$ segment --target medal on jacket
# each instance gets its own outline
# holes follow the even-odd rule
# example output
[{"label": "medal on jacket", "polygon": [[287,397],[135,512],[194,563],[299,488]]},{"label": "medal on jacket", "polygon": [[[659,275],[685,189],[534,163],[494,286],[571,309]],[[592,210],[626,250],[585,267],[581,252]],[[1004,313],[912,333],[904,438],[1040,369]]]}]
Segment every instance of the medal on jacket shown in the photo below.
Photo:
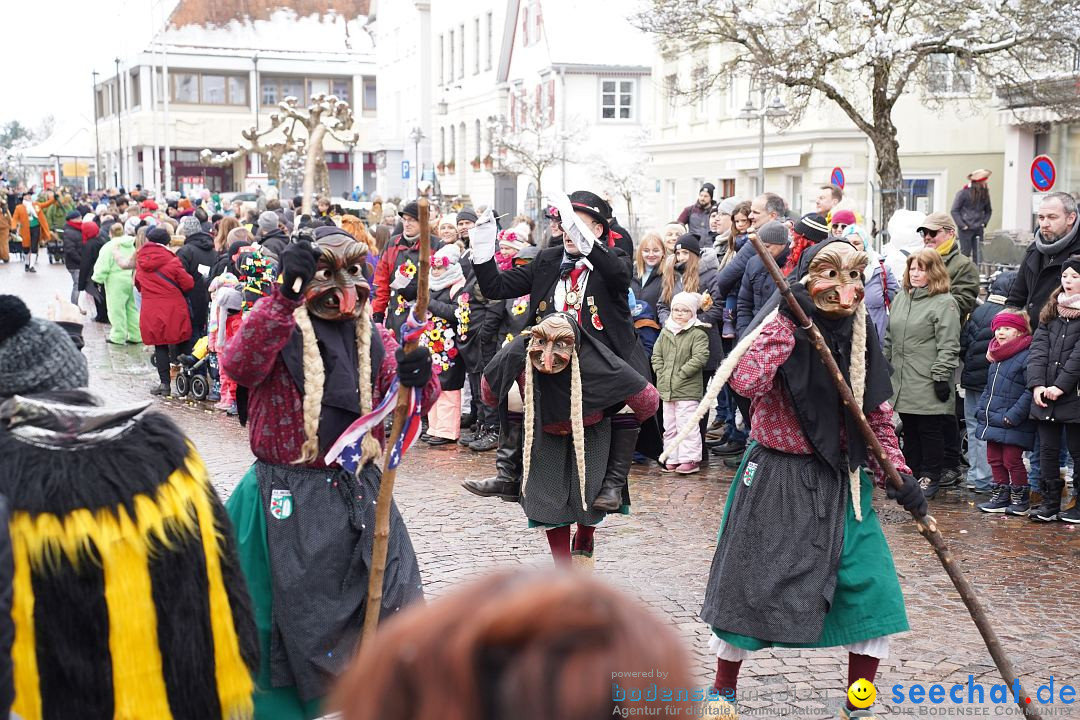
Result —
[{"label": "medal on jacket", "polygon": [[598,309],[595,303],[594,297],[590,295],[587,300],[591,317],[591,323],[594,328],[599,331],[603,330],[604,326],[599,316]]},{"label": "medal on jacket", "polygon": [[569,289],[566,293],[565,298],[565,302],[568,307],[578,307],[579,297],[578,293],[576,289]]}]

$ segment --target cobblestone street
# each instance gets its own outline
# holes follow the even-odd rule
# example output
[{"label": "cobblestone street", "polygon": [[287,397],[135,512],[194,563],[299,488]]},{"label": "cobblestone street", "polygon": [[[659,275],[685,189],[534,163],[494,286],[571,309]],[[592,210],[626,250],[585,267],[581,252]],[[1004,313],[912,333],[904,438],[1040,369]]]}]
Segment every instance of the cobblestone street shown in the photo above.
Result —
[{"label": "cobblestone street", "polygon": [[[1054,677],[1054,688],[1080,683],[1080,629],[1077,622],[1078,563],[1080,559],[1080,530],[1060,522],[1045,525],[977,512],[974,496],[955,490],[929,505],[949,545],[980,595],[1029,694]],[[639,597],[679,631],[694,659],[700,683],[710,684],[716,663],[707,650],[709,629],[697,618],[731,474],[715,465],[697,476],[662,475],[654,468],[635,467],[632,476],[633,515],[605,520],[596,534],[598,575]],[[464,580],[511,564],[545,565],[551,562],[543,533],[529,529],[518,506],[473,496],[459,487],[462,479],[488,476],[493,470],[493,453],[477,454],[455,444],[432,449],[421,442],[403,462],[395,497],[409,527],[429,596],[438,596]],[[968,613],[932,551],[903,512],[879,492],[877,504],[905,594],[912,631],[894,640],[891,657],[880,665],[877,707],[884,713],[925,714],[925,710],[954,706],[948,699],[940,705],[890,704],[893,684],[965,684],[970,676],[987,687],[1002,682]],[[763,651],[744,664],[740,686],[742,708],[766,716],[835,717],[846,685],[846,652],[839,648],[813,651],[787,650]],[[235,419],[196,403],[169,399],[154,401],[188,433],[204,457],[218,491],[226,497],[252,460],[245,432]],[[90,322],[84,331],[93,389],[114,403],[145,400],[155,378],[145,347],[106,345],[104,327]],[[17,263],[0,266],[0,292],[22,295],[36,315],[45,315],[47,301],[56,293],[67,298],[71,280],[61,264],[50,266],[42,252],[38,275],[27,275]],[[1065,704],[1053,706],[1056,717],[1080,717],[1080,709]],[[988,715],[1016,714],[1015,708],[984,705]]]}]

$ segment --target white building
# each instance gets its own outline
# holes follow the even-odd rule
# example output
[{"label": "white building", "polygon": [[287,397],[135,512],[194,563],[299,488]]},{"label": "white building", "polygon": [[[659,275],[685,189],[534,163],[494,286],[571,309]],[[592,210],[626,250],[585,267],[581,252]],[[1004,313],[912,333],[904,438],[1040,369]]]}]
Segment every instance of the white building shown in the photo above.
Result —
[{"label": "white building", "polygon": [[225,168],[202,166],[198,155],[205,148],[217,152],[235,150],[241,142],[241,131],[251,126],[266,127],[279,102],[291,94],[305,103],[315,93],[334,94],[353,105],[358,143],[349,149],[329,137],[324,145],[334,195],[356,186],[374,192],[374,159],[372,151],[376,95],[375,68],[371,40],[364,30],[366,0],[270,0],[253,7],[240,0],[180,0],[162,30],[139,52],[102,71],[96,87],[95,115],[106,185],[163,187],[187,190],[203,187],[216,191],[242,190],[248,173],[259,173],[259,158],[246,157]]},{"label": "white building", "polygon": [[431,64],[430,0],[371,0],[366,30],[374,40],[376,70],[380,81],[376,91],[379,110],[372,145],[375,152],[375,192],[385,199],[415,197],[418,180],[432,172],[431,153],[431,109],[432,97]]},{"label": "white building", "polygon": [[[1002,207],[1004,131],[993,112],[989,89],[980,86],[970,74],[954,72],[948,62],[933,75],[931,88],[915,88],[901,97],[894,110],[903,176],[903,206],[924,212],[949,211],[956,192],[967,182],[967,173],[983,167],[993,172],[989,185],[994,211],[988,230],[1002,228]],[[656,98],[658,126],[648,149],[653,159],[650,178],[653,189],[650,206],[657,225],[672,219],[694,201],[703,181],[715,184],[717,198],[735,195],[748,200],[758,193],[759,121],[738,119],[748,101],[757,109],[763,107],[760,89],[751,87],[747,79],[736,78],[727,89],[688,99],[673,92],[658,92]],[[881,211],[872,144],[833,103],[822,99],[796,123],[782,131],[766,121],[764,147],[765,189],[782,195],[796,214],[811,212],[819,186],[829,184],[834,167],[842,169],[846,180],[844,205],[864,216],[873,217]],[[720,48],[712,48],[708,55],[668,57],[656,53],[652,80],[660,87],[690,87],[694,74],[718,65]],[[931,92],[941,109],[930,109],[924,101]],[[766,93],[765,104],[782,95],[771,88]]]}]

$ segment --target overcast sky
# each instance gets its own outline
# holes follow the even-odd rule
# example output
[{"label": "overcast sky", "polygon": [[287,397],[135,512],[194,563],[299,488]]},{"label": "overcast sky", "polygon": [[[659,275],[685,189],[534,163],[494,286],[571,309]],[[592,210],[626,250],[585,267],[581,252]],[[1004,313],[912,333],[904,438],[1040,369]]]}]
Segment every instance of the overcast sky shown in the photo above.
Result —
[{"label": "overcast sky", "polygon": [[114,57],[120,57],[121,61],[146,45],[154,29],[160,26],[178,0],[113,0],[103,3],[86,0],[3,0],[0,22],[3,28],[3,49],[9,70],[3,99],[0,103],[0,125],[15,119],[34,130],[45,116],[52,114],[61,122],[65,114],[78,113],[92,121],[93,69],[103,74],[115,73]]}]

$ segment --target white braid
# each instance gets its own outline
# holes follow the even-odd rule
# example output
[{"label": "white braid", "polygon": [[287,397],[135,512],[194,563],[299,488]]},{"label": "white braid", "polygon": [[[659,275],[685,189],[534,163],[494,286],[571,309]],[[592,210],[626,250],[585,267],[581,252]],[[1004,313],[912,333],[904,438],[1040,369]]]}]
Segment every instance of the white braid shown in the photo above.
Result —
[{"label": "white braid", "polygon": [[303,410],[304,440],[299,457],[294,460],[292,464],[307,464],[315,460],[318,455],[318,430],[325,380],[325,370],[315,334],[306,306],[301,305],[292,313],[302,337],[302,359],[304,382]]},{"label": "white braid", "polygon": [[[358,365],[360,406],[362,416],[368,414],[373,408],[372,385],[371,349],[371,311],[370,304],[366,304],[356,325],[356,342]],[[358,471],[368,462],[382,455],[382,449],[378,441],[370,431],[364,437],[361,443],[361,459],[358,465]]]},{"label": "white braid", "polygon": [[579,480],[579,486],[582,510],[587,512],[585,493],[586,478],[585,469],[584,428],[582,410],[582,390],[578,354],[575,349],[571,362],[571,390],[570,409],[574,450]]},{"label": "white braid", "polygon": [[524,498],[527,483],[530,473],[531,456],[534,434],[535,411],[534,404],[534,376],[535,370],[527,358],[525,366],[525,380],[523,410],[523,430],[524,434],[523,445],[523,470],[521,486],[519,493]]},{"label": "white braid", "polygon": [[[866,372],[866,328],[867,322],[865,305],[861,302],[857,307],[855,314],[849,373],[852,391],[857,407],[862,407],[865,390]],[[860,491],[861,484],[860,469],[849,470],[850,493],[856,520],[862,522]],[[859,438],[848,438],[849,448],[851,443],[858,442]]]},{"label": "white braid", "polygon": [[670,452],[680,445],[692,432],[699,432],[698,426],[701,419],[707,416],[713,406],[723,387],[733,373],[738,363],[749,349],[765,327],[775,319],[778,308],[767,315],[763,321],[739,342],[724,360],[712,378],[704,396],[690,421],[679,432],[673,440],[671,445],[664,450],[660,457],[660,463],[665,463]]}]

